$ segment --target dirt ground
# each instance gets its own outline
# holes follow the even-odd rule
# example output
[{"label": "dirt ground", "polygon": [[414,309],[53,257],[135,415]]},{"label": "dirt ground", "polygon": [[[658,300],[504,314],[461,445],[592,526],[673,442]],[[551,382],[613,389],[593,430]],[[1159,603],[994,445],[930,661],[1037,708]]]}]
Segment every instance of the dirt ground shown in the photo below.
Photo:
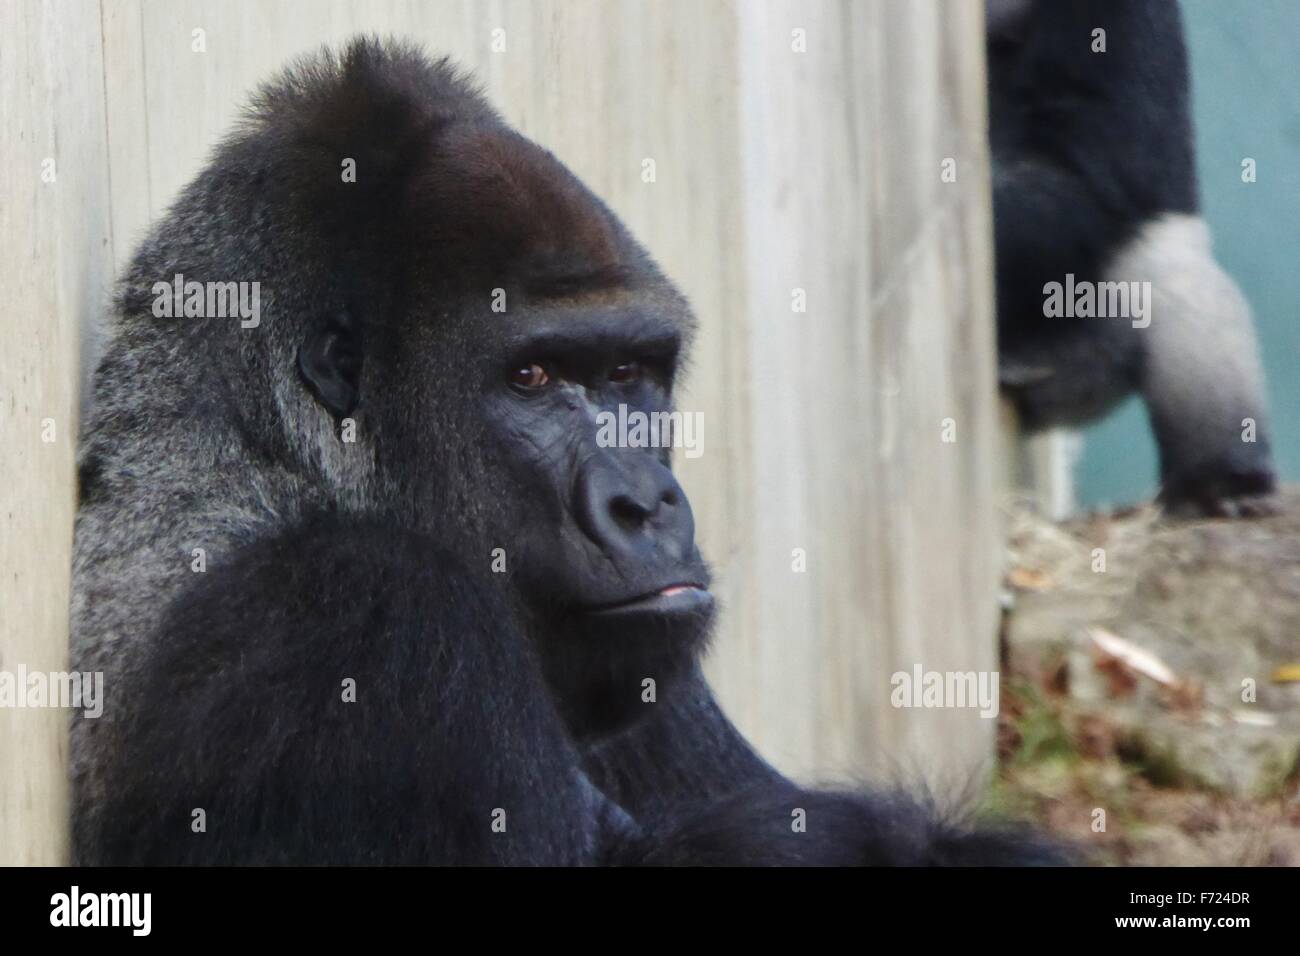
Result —
[{"label": "dirt ground", "polygon": [[993,800],[998,810],[1032,820],[1073,842],[1092,863],[1134,865],[1300,865],[1300,488],[1285,492],[1279,515],[1256,520],[1168,522],[1151,507],[1100,515],[1057,526],[1022,507],[1009,508],[1009,549],[1003,641],[1003,695],[999,731],[1001,771]]}]

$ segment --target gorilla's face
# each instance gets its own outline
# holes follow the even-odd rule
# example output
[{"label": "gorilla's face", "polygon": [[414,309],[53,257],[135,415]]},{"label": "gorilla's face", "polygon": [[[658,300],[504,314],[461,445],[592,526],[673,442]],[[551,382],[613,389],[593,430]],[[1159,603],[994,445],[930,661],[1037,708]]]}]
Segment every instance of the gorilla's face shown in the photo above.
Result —
[{"label": "gorilla's face", "polygon": [[672,385],[690,316],[683,301],[663,280],[650,274],[631,286],[549,298],[520,296],[505,313],[489,312],[482,303],[447,308],[399,337],[368,335],[345,313],[331,318],[308,338],[298,355],[307,388],[336,418],[356,413],[381,435],[373,451],[396,497],[412,501],[393,513],[463,552],[468,566],[490,567],[522,613],[561,713],[580,739],[607,734],[637,718],[694,665],[714,615],[709,572],[696,546],[691,506],[669,467],[673,437]]},{"label": "gorilla's face", "polygon": [[611,314],[597,307],[551,309],[533,314],[512,329],[507,322],[498,327],[499,349],[484,363],[483,408],[498,459],[511,475],[512,493],[525,508],[507,546],[519,563],[517,579],[534,602],[614,620],[645,614],[676,615],[707,602],[706,575],[695,547],[692,508],[670,470],[671,431],[635,430],[628,423],[670,421],[672,379],[681,342],[674,324],[651,310]]},{"label": "gorilla's face", "polygon": [[616,295],[597,300],[525,310],[523,316],[492,315],[496,347],[479,368],[483,422],[496,484],[509,499],[500,510],[504,527],[496,529],[514,582],[531,614],[545,625],[539,629],[544,668],[570,725],[583,734],[609,732],[632,718],[690,666],[707,633],[713,609],[708,570],[696,547],[691,504],[669,468],[673,430],[671,393],[682,337],[677,319],[654,298]]}]

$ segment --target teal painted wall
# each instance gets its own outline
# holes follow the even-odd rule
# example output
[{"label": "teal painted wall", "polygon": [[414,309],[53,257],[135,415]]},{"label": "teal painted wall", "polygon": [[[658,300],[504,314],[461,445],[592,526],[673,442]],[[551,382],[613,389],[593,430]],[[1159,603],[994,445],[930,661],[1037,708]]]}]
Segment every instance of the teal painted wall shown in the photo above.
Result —
[{"label": "teal painted wall", "polygon": [[[1275,455],[1283,480],[1300,481],[1300,0],[1182,0],[1191,59],[1199,173],[1204,212],[1213,232],[1217,258],[1243,289],[1254,310],[1268,381]],[[1085,433],[1084,451],[1076,472],[1079,500],[1086,506],[1128,503],[1152,496],[1156,488],[1158,460],[1143,406],[1136,398]],[[1257,183],[1241,182],[1241,162],[1246,156],[1257,160]]]}]

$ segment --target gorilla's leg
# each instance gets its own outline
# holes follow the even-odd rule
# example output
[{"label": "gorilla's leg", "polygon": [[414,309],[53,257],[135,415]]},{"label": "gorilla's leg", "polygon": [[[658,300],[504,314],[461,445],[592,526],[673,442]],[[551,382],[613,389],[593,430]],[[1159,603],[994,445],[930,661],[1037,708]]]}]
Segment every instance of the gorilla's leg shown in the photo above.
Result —
[{"label": "gorilla's leg", "polygon": [[1140,331],[1143,359],[1140,383],[1160,450],[1162,498],[1170,511],[1232,516],[1268,512],[1275,479],[1267,430],[1263,377],[1249,306],[1236,285],[1213,258],[1209,229],[1201,218],[1170,214],[1150,224],[1114,258],[1106,278],[1121,281],[1148,281],[1152,283],[1151,325]]},{"label": "gorilla's leg", "polygon": [[201,575],[163,617],[146,674],[111,689],[106,805],[74,822],[78,862],[100,864],[255,864],[502,863],[569,864],[592,860],[602,819],[615,827],[623,821],[582,775],[531,655],[491,582],[466,573],[428,538],[375,524],[320,517],[282,535],[255,544]]}]

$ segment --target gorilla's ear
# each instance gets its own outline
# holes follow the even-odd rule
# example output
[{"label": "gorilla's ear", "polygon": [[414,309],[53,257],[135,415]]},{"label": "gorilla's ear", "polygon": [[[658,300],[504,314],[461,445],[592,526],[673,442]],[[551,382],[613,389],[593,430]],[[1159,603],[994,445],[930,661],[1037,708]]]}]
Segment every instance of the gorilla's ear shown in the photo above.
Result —
[{"label": "gorilla's ear", "polygon": [[341,311],[324,317],[312,327],[298,352],[298,368],[307,386],[315,397],[336,419],[346,416],[356,408],[359,402],[360,379],[364,356],[361,326],[349,312]]}]

